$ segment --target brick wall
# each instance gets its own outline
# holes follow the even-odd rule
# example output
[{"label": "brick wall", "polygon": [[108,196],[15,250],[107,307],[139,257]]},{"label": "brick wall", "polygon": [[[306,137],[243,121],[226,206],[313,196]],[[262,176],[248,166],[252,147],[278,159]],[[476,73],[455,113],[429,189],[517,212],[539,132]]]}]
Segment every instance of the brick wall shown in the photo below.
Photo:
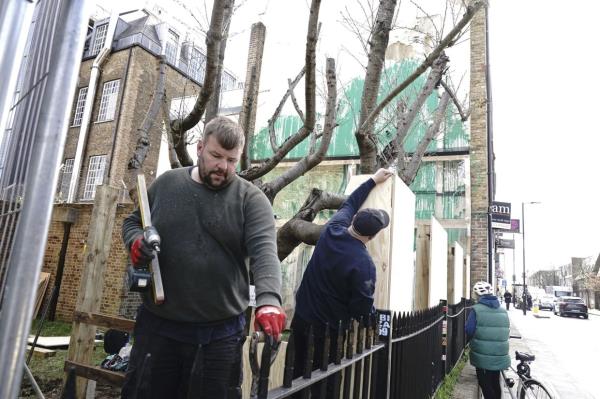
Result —
[{"label": "brick wall", "polygon": [[[132,154],[137,141],[137,129],[141,126],[152,100],[158,79],[159,59],[141,47],[133,46],[131,48],[111,53],[103,65],[95,96],[88,136],[79,179],[78,199],[82,196],[90,157],[96,155],[107,155],[107,173],[110,166],[110,184],[122,188],[128,161]],[[194,96],[199,93],[199,86],[176,70],[167,65],[165,87],[167,105],[173,97]],[[155,177],[160,147],[163,136],[163,115],[161,110],[149,132],[150,138],[150,148],[143,169],[149,185]],[[120,86],[114,120],[98,123],[97,120],[104,82],[120,79]],[[71,127],[68,132],[63,159],[71,158],[75,156],[80,127]],[[93,60],[87,60],[81,65],[77,95],[80,88],[89,86],[90,73]],[[75,107],[74,107],[68,123],[72,123]]]},{"label": "brick wall", "polygon": [[[69,207],[77,209],[78,213],[77,221],[71,227],[60,293],[58,299],[56,314],[56,319],[70,321],[75,307],[83,270],[83,259],[93,205],[89,204],[70,204]],[[131,205],[118,205],[112,236],[112,243],[107,262],[105,280],[101,305],[101,312],[113,315],[121,315],[120,308],[127,293],[124,282],[127,259],[127,254],[121,240],[121,228],[124,217],[128,215],[132,209]],[[45,301],[47,301],[54,285],[59,255],[62,243],[64,230],[63,223],[52,221],[49,231],[47,247],[44,259],[42,270],[51,274],[51,278]],[[55,209],[66,206],[64,205],[55,205]]]},{"label": "brick wall", "polygon": [[488,259],[488,222],[487,218],[489,201],[488,194],[487,160],[488,156],[487,143],[487,105],[486,72],[485,9],[481,9],[474,17],[471,23],[470,32],[471,59],[470,78],[470,107],[471,111],[470,124],[471,141],[470,146],[471,216],[471,243],[470,254],[471,286],[478,281],[487,281]]}]

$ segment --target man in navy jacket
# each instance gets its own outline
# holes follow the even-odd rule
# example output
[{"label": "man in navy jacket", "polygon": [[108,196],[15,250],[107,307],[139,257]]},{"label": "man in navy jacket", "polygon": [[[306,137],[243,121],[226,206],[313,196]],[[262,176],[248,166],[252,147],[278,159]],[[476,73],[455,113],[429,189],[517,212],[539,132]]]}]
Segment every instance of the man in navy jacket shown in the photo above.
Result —
[{"label": "man in navy jacket", "polygon": [[[313,370],[321,367],[325,329],[329,326],[331,339],[329,362],[333,361],[335,352],[338,324],[340,320],[345,328],[351,318],[358,320],[361,316],[366,318],[373,310],[373,297],[376,279],[376,268],[368,252],[365,244],[376,236],[378,232],[389,225],[389,216],[384,210],[371,208],[359,209],[375,185],[382,183],[394,174],[386,169],[379,169],[372,177],[358,187],[329,221],[320,236],[312,256],[308,264],[296,296],[296,307],[291,327],[293,331],[296,357],[294,373],[296,377],[302,375],[305,361],[307,338],[310,325],[312,325],[315,338]],[[317,393],[313,392],[313,398],[319,397]]]}]

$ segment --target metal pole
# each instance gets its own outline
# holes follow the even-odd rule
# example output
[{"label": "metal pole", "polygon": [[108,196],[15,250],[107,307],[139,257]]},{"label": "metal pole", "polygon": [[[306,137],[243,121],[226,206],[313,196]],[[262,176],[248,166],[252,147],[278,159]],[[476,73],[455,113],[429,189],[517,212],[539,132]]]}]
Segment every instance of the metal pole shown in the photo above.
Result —
[{"label": "metal pole", "polygon": [[522,201],[522,240],[523,240],[522,244],[523,266],[523,287],[522,298],[523,302],[522,305],[523,315],[526,315],[527,308],[526,287],[526,266],[525,243],[525,216],[524,207],[525,203]]},{"label": "metal pole", "polygon": [[27,33],[26,29],[31,22],[35,5],[34,2],[24,0],[0,1],[0,76],[3,76],[0,80],[0,132],[4,132],[5,128],[5,124],[8,118],[9,110],[12,105],[20,67],[23,58],[21,57],[27,40]]},{"label": "metal pole", "polygon": [[52,209],[55,186],[58,179],[60,159],[65,141],[81,58],[88,15],[87,0],[47,0],[43,6],[50,2],[49,6],[56,15],[56,23],[35,28],[48,30],[52,36],[48,74],[40,92],[41,110],[40,114],[28,117],[37,117],[35,139],[28,167],[23,205],[16,231],[8,265],[6,289],[0,321],[0,398],[17,398],[24,367],[24,353],[32,317],[38,278],[45,250]]}]

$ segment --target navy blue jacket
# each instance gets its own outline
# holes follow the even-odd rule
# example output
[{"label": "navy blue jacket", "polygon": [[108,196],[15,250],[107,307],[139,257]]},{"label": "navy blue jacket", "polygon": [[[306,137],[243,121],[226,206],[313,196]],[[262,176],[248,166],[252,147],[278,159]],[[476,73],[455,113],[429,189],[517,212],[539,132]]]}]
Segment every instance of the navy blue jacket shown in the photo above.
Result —
[{"label": "navy blue jacket", "polygon": [[366,316],[372,311],[374,290],[376,279],[376,268],[364,244],[349,234],[348,230],[353,218],[375,184],[372,179],[368,179],[353,192],[329,221],[320,236],[312,256],[307,266],[300,286],[296,295],[296,314],[308,322],[328,323],[335,327],[340,319],[345,323],[352,317],[358,320],[360,316]]}]

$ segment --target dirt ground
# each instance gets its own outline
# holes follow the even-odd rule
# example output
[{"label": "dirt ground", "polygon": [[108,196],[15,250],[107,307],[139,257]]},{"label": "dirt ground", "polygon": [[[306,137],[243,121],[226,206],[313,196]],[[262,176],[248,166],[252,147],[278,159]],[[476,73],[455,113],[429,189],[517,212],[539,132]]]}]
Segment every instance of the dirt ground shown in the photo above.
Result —
[{"label": "dirt ground", "polygon": [[[56,380],[44,381],[37,381],[46,399],[60,399],[61,396],[62,382],[61,378]],[[113,399],[120,398],[120,389],[104,384],[98,384],[96,387],[96,399]],[[21,390],[21,394],[18,398],[34,399],[36,398],[35,394],[29,383],[25,382]]]}]

